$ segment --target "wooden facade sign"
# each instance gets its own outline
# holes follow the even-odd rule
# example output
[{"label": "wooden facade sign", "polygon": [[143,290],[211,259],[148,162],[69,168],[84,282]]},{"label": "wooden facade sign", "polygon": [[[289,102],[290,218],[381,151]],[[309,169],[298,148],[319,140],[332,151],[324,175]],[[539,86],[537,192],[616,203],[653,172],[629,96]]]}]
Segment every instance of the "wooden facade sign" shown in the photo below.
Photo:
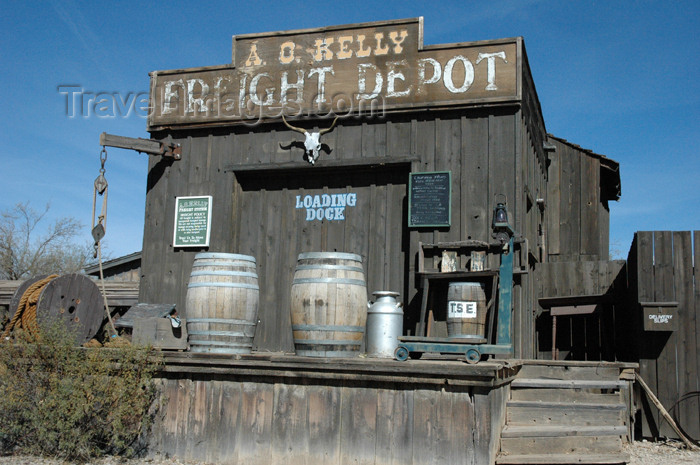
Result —
[{"label": "wooden facade sign", "polygon": [[451,174],[448,170],[443,172],[411,173],[409,180],[409,204],[408,227],[449,227],[451,223]]},{"label": "wooden facade sign", "polygon": [[177,197],[176,201],[174,233],[173,238],[173,247],[208,247],[210,238],[211,226],[211,218],[212,196],[187,196],[185,197]]},{"label": "wooden facade sign", "polygon": [[387,112],[429,107],[434,108],[511,101],[520,99],[521,38],[423,47],[422,18],[348,25],[314,29],[234,36],[232,61],[230,65],[156,72],[151,73],[151,111],[149,115],[149,130],[171,126],[198,124],[246,123],[255,124],[263,120],[280,118],[283,113],[288,117],[367,116],[382,116]]}]

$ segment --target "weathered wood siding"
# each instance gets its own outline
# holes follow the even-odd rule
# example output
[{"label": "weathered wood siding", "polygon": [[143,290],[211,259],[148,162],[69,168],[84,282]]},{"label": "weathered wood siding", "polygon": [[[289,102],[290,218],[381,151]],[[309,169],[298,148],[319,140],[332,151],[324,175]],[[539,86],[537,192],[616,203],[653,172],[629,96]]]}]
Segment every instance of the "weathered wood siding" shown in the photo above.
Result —
[{"label": "weathered wood siding", "polygon": [[345,382],[338,386],[301,382],[297,383],[228,381],[220,379],[182,379],[165,381],[162,394],[168,398],[166,418],[156,434],[154,447],[173,456],[187,460],[202,460],[208,463],[245,464],[249,465],[277,463],[302,464],[424,464],[489,463],[488,437],[493,433],[482,424],[478,429],[480,438],[471,433],[477,429],[476,419],[490,423],[491,413],[486,407],[490,400],[487,392],[472,395],[468,390],[451,388],[399,389],[394,385]]},{"label": "weathered wood siding", "polygon": [[608,201],[617,198],[618,192],[607,184],[601,162],[602,157],[551,135],[547,141],[555,146],[555,151],[550,154],[549,177],[546,190],[547,194],[547,245],[548,261],[590,261],[607,260],[609,255],[609,210]]},{"label": "weathered wood siding", "polygon": [[[666,408],[690,437],[696,439],[700,438],[700,403],[697,396],[700,386],[700,278],[697,265],[700,261],[700,231],[656,231],[636,233],[628,258],[630,295],[629,305],[630,329],[628,341],[637,357],[640,365],[640,374]],[[678,329],[674,331],[643,331],[641,302],[679,302],[674,315],[678,320]],[[651,402],[642,397],[642,432],[644,436],[654,436],[675,437],[675,433],[661,417]]]},{"label": "weathered wood siding", "polygon": [[[545,199],[547,183],[547,157],[543,144],[546,133],[542,119],[537,117],[541,114],[533,82],[529,71],[523,74],[524,81],[523,110],[519,113],[520,123],[515,139],[519,145],[519,154],[516,158],[516,200],[515,223],[519,225],[518,230],[524,240],[520,247],[520,252],[516,257],[516,268],[518,272],[515,276],[514,307],[518,309],[513,316],[514,345],[516,354],[523,358],[535,358],[537,354],[535,320],[537,307],[536,264],[545,259],[546,253],[544,238],[546,210],[544,204],[538,203],[538,199]],[[524,66],[528,66],[526,58]]]},{"label": "weathered wood siding", "polygon": [[[325,362],[322,369],[323,379],[294,373],[295,365],[288,363],[266,376],[258,374],[266,363],[249,362],[227,372],[223,366],[211,369],[193,364],[181,371],[169,365],[174,371],[160,379],[161,407],[149,437],[149,453],[211,463],[252,465],[278,463],[299,464],[439,464],[452,465],[457,463],[492,464],[498,451],[500,432],[505,420],[505,407],[509,387],[494,373],[483,378],[495,386],[480,386],[457,380],[451,375],[434,373],[428,382],[397,376],[399,370],[388,363],[385,371],[381,369],[359,374]],[[444,363],[434,361],[423,364],[445,367]],[[465,377],[467,371],[463,364],[460,368]]]},{"label": "weathered wood siding", "polygon": [[[400,292],[407,308],[405,328],[415,328],[420,303],[415,276],[415,263],[419,241],[431,243],[466,240],[491,241],[491,214],[495,194],[506,194],[515,229],[527,237],[530,244],[537,242],[533,226],[526,230],[526,219],[535,224],[526,211],[525,182],[542,186],[541,150],[537,149],[530,131],[518,107],[434,114],[426,118],[400,117],[362,121],[346,120],[321,140],[330,147],[313,167],[301,160],[303,151],[296,147],[286,148],[291,141],[299,141],[299,135],[280,125],[210,129],[167,134],[183,146],[182,161],[150,160],[143,254],[143,273],[140,298],[142,302],[173,302],[186,315],[184,300],[195,249],[172,249],[173,214],[176,196],[213,195],[212,230],[209,251],[251,254],[257,258],[261,289],[260,322],[254,343],[257,350],[293,351],[289,314],[289,295],[297,254],[310,251],[343,251],[362,255],[369,291],[392,290]],[[408,172],[452,171],[452,227],[407,229],[406,225]],[[516,268],[522,272],[516,282],[515,312],[517,356],[530,356],[533,349],[532,313],[534,293],[528,274],[527,252],[516,254]],[[346,221],[305,221],[303,209],[295,209],[296,195],[348,192],[357,193],[357,206],[346,209]],[[487,256],[487,267],[497,269],[500,262],[497,255]],[[460,269],[467,267],[464,257]],[[525,290],[518,289],[527,281]]]}]

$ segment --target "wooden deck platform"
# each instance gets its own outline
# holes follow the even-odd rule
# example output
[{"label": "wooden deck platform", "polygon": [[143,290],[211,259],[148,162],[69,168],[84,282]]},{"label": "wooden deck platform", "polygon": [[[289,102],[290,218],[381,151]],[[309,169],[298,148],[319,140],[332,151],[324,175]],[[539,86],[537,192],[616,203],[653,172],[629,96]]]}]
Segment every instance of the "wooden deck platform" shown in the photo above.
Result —
[{"label": "wooden deck platform", "polygon": [[295,378],[301,378],[306,380],[319,379],[346,379],[357,381],[395,382],[412,384],[453,385],[488,387],[495,387],[511,382],[521,366],[522,361],[488,361],[469,367],[457,357],[449,358],[445,357],[402,362],[391,359],[362,357],[344,358],[305,357],[278,353],[228,355],[185,352],[166,352],[165,357],[165,372],[188,374],[203,373],[224,375]]},{"label": "wooden deck platform", "polygon": [[472,365],[455,360],[414,360],[403,362],[385,359],[362,358],[330,359],[278,354],[249,355],[236,357],[187,353],[169,353],[161,380],[162,406],[150,437],[150,450],[182,459],[221,464],[347,464],[381,464],[385,463],[418,464],[492,463],[499,447],[499,436],[504,420],[508,385],[518,370],[518,363],[488,362]]},{"label": "wooden deck platform", "polygon": [[[617,445],[628,436],[628,423],[617,421],[628,416],[628,405],[613,393],[628,392],[626,381],[618,380],[624,364],[561,362],[559,366],[539,365],[537,361],[486,361],[473,366],[458,360],[433,359],[404,361],[360,357],[339,359],[313,358],[277,353],[230,356],[175,352],[165,354],[165,367],[159,380],[161,389],[160,408],[150,437],[149,451],[183,459],[222,464],[380,464],[533,463],[544,458],[533,454],[545,452],[544,443],[550,446],[548,464],[567,456],[553,447],[574,445],[577,451],[589,450],[589,463],[624,463],[625,457],[617,453]],[[567,402],[577,404],[564,412],[568,427],[551,421],[551,413]],[[571,387],[581,375],[591,385]],[[600,411],[607,424],[596,424]],[[609,395],[591,396],[596,388]],[[563,392],[576,392],[573,402]],[[597,443],[605,446],[598,452]]]}]

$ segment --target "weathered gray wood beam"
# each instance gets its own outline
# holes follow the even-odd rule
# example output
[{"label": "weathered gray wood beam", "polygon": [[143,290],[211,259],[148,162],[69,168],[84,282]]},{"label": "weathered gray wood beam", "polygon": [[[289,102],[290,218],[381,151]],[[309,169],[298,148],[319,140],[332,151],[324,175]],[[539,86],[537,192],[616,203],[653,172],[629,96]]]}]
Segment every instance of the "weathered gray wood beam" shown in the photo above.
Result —
[{"label": "weathered gray wood beam", "polygon": [[133,138],[108,134],[104,132],[100,135],[100,145],[119,148],[129,149],[144,153],[151,155],[158,155],[171,158],[178,160],[181,158],[181,146],[178,144],[163,142],[151,139]]}]

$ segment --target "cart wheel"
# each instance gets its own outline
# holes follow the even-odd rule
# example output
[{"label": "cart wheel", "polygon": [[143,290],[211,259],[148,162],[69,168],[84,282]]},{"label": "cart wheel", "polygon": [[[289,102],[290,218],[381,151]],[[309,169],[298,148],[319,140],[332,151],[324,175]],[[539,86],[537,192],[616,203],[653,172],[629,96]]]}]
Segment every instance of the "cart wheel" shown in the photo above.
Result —
[{"label": "cart wheel", "polygon": [[417,360],[421,358],[423,354],[423,352],[410,352],[409,355],[411,359],[413,359]]},{"label": "cart wheel", "polygon": [[402,346],[398,346],[400,347],[397,347],[394,353],[395,359],[399,361],[404,361],[408,359],[409,353],[408,349]]},{"label": "cart wheel", "polygon": [[476,349],[469,349],[466,353],[466,362],[469,364],[475,364],[479,362],[481,357],[481,356],[480,352]]}]

